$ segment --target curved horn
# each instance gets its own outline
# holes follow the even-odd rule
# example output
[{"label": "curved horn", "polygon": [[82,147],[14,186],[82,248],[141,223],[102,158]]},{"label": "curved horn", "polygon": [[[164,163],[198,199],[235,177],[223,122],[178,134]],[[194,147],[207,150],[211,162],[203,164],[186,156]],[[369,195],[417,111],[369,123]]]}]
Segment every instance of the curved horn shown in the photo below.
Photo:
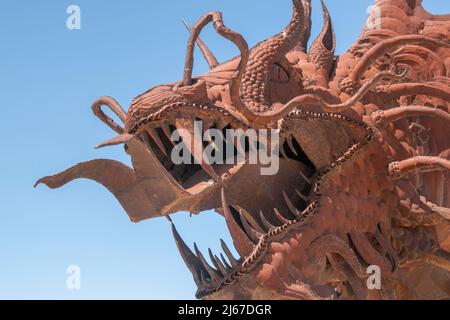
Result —
[{"label": "curved horn", "polygon": [[222,15],[220,12],[209,12],[200,18],[196,25],[192,29],[187,48],[184,72],[183,81],[183,86],[188,86],[192,85],[192,77],[194,57],[194,52],[195,44],[201,31],[208,23],[213,22],[216,30],[220,35],[234,43],[239,49],[241,53],[241,62],[237,74],[233,77],[231,81],[238,76],[239,83],[242,75],[242,70],[245,66],[248,59],[248,44],[242,36],[226,27],[223,22]]},{"label": "curved horn", "polygon": [[224,25],[221,12],[210,12],[201,17],[199,21],[192,29],[188,45],[185,67],[185,71],[183,85],[192,85],[193,53],[195,42],[198,37],[200,32],[209,22],[213,21],[215,29],[220,35],[234,43],[238,48],[240,52],[240,62],[236,72],[231,78],[229,83],[231,100],[234,106],[244,118],[249,119],[253,118],[254,114],[249,110],[241,100],[240,91],[240,87],[245,70],[249,60],[249,50],[248,45],[244,38],[238,33],[231,30]]},{"label": "curved horn", "polygon": [[258,112],[265,111],[270,108],[270,104],[267,100],[266,95],[266,88],[265,84],[267,84],[274,64],[283,59],[287,53],[293,49],[298,44],[298,40],[304,34],[305,28],[305,9],[304,4],[305,0],[293,0],[293,12],[291,21],[282,32],[270,38],[256,46],[252,51],[243,78],[241,88],[241,92],[244,103],[250,110]]},{"label": "curved horn", "polygon": [[304,12],[304,22],[305,24],[303,33],[300,35],[299,40],[297,44],[292,51],[296,51],[307,52],[307,48],[308,44],[311,34],[312,23],[311,14],[311,0],[303,0]]},{"label": "curved horn", "polygon": [[364,55],[353,69],[351,73],[345,81],[343,81],[351,84],[359,82],[361,76],[368,67],[375,61],[380,57],[391,50],[405,45],[414,44],[426,47],[435,48],[443,47],[444,48],[450,48],[450,42],[448,41],[444,42],[439,40],[421,35],[405,35],[387,39],[380,42],[365,53]]},{"label": "curved horn", "polygon": [[419,156],[411,158],[402,161],[394,162],[390,163],[388,168],[390,176],[394,179],[399,179],[413,173],[419,173],[450,170],[450,160],[438,157],[424,156]]},{"label": "curved horn", "polygon": [[[216,58],[212,52],[204,42],[199,38],[197,40],[197,44],[201,51],[211,70],[218,66],[219,64],[218,60]],[[192,33],[192,29],[187,22],[183,19],[181,19],[183,23],[190,33],[191,31]]]},{"label": "curved horn", "polygon": [[410,106],[403,106],[385,110],[381,110],[373,112],[370,116],[374,125],[380,128],[385,126],[387,122],[393,122],[401,120],[410,117],[431,117],[445,122],[450,124],[450,113],[435,107],[422,106],[416,105]]},{"label": "curved horn", "polygon": [[[254,120],[266,122],[274,116],[267,118],[252,112],[256,104],[263,107],[255,109],[268,109],[270,105],[265,101],[265,86],[262,84],[268,82],[270,74],[273,64],[284,58],[287,53],[295,47],[298,42],[298,38],[304,33],[305,27],[305,3],[308,13],[310,0],[293,0],[293,13],[291,21],[283,32],[261,43],[255,47],[250,56],[248,45],[244,38],[239,34],[229,29],[225,26],[220,12],[210,12],[201,17],[197,23],[192,29],[187,48],[183,81],[183,86],[189,86],[193,84],[192,76],[195,44],[201,31],[208,23],[213,22],[216,30],[220,35],[234,43],[240,51],[240,62],[236,72],[230,80],[229,84],[230,88],[230,96],[232,104],[241,115],[250,122]],[[255,78],[260,80],[256,81],[256,87],[250,86]]]},{"label": "curved horn", "polygon": [[106,106],[110,108],[119,118],[124,124],[126,121],[126,113],[117,101],[111,97],[105,96],[98,99],[93,103],[92,108],[93,113],[102,121],[106,124],[112,129],[119,134],[124,134],[124,129],[102,111],[101,107]]},{"label": "curved horn", "polygon": [[317,66],[317,71],[316,80],[320,86],[328,87],[329,78],[331,70],[334,60],[334,54],[336,46],[336,40],[330,15],[325,3],[321,0],[322,7],[323,11],[324,23],[323,28],[321,32],[317,38],[313,43],[308,54],[308,60]]},{"label": "curved horn", "polygon": [[400,74],[396,74],[389,72],[381,72],[376,75],[365,83],[353,96],[344,102],[337,104],[330,104],[323,100],[320,96],[313,94],[306,94],[294,98],[278,110],[268,112],[259,114],[254,113],[248,109],[244,110],[246,119],[250,122],[257,125],[262,125],[275,122],[286,116],[295,109],[301,106],[320,106],[324,112],[328,112],[333,113],[342,112],[350,108],[360,101],[367,93],[383,80],[390,80],[399,81],[403,79],[407,76],[408,68]]}]

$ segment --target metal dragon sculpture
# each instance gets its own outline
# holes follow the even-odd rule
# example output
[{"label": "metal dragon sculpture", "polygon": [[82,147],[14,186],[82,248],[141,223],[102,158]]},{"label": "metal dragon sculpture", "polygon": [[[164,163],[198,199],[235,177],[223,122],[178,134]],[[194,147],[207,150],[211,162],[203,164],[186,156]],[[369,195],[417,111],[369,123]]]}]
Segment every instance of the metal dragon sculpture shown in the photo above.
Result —
[{"label": "metal dragon sculpture", "polygon": [[[222,240],[224,254],[216,255],[209,250],[210,263],[195,245],[194,251],[185,244],[173,224],[173,232],[178,248],[198,287],[197,297],[207,299],[435,299],[450,298],[450,175],[450,104],[450,15],[433,15],[422,9],[421,0],[375,0],[374,10],[359,38],[345,54],[335,57],[335,37],[329,13],[323,3],[324,21],[323,30],[307,50],[311,27],[311,4],[309,0],[293,0],[293,18],[282,32],[250,48],[240,34],[226,27],[220,12],[207,13],[190,29],[183,80],[155,87],[134,99],[127,113],[111,97],[103,97],[93,103],[93,113],[117,133],[116,137],[103,143],[99,147],[123,144],[131,159],[133,168],[112,160],[95,160],[79,164],[65,171],[38,181],[52,188],[58,188],[75,179],[83,178],[97,181],[114,194],[133,222],[164,216],[183,210],[196,214],[213,208],[223,216],[240,257],[235,258]],[[170,154],[174,146],[170,136],[177,129],[183,129],[193,136],[193,123],[195,119],[203,121],[204,128],[277,129],[281,138],[279,173],[273,176],[260,176],[257,165],[172,164]],[[199,36],[203,27],[212,22],[218,34],[232,42],[240,50],[240,55],[220,64]],[[206,74],[192,77],[194,49],[197,44],[212,69]],[[378,265],[382,276],[381,290],[369,290],[366,285],[367,269],[369,265]],[[101,106],[108,106],[125,125],[120,125],[102,111]]]}]

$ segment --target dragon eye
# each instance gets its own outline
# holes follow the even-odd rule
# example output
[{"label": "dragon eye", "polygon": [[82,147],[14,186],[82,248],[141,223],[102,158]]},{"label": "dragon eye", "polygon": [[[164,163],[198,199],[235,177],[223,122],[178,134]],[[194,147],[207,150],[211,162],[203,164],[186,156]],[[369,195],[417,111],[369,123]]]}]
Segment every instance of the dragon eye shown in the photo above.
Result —
[{"label": "dragon eye", "polygon": [[274,64],[272,72],[272,76],[271,79],[273,82],[284,83],[290,82],[289,81],[290,77],[288,71],[278,64]]}]

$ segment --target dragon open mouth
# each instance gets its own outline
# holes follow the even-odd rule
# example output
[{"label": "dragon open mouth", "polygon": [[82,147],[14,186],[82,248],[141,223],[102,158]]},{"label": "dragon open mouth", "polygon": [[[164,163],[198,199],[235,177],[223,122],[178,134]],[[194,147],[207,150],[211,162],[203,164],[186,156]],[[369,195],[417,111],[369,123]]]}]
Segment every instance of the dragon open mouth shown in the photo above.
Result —
[{"label": "dragon open mouth", "polygon": [[[240,174],[245,176],[245,169],[251,165],[246,163],[233,165],[221,164],[208,165],[194,164],[194,155],[190,154],[191,164],[174,164],[171,157],[177,144],[171,140],[177,128],[175,124],[154,124],[150,123],[139,129],[138,137],[157,158],[166,172],[187,191],[198,196],[210,192],[213,197],[218,197],[220,202],[207,209],[214,209],[224,216],[236,249],[239,254],[238,258],[234,257],[231,251],[225,242],[221,239],[222,253],[216,256],[209,248],[208,253],[209,261],[195,244],[193,252],[183,240],[174,225],[172,225],[174,238],[181,255],[191,273],[198,288],[197,296],[201,298],[217,291],[232,282],[238,275],[246,270],[250,261],[263,250],[267,236],[300,219],[306,214],[312,202],[311,196],[317,175],[317,169],[301,148],[301,143],[293,136],[282,141],[277,155],[280,159],[280,170],[283,180],[293,176],[292,183],[284,190],[280,190],[278,185],[266,185],[264,190],[270,190],[261,195],[255,194],[256,199],[263,198],[271,204],[271,210],[267,210],[268,205],[258,206],[252,199],[238,200],[231,190],[241,181]],[[250,141],[246,140],[244,148],[246,158],[251,151]],[[231,125],[222,125],[220,129],[225,137],[227,130],[233,129]],[[215,122],[205,126],[204,130],[220,128]],[[203,150],[216,141],[202,142]],[[253,184],[258,185],[258,176],[252,176]],[[264,148],[261,144],[256,144],[256,148]],[[237,148],[234,148],[233,156],[237,155]],[[224,164],[226,159],[224,154]]]},{"label": "dragon open mouth", "polygon": [[[216,164],[205,169],[204,165],[172,163],[171,156],[176,145],[171,138],[178,127],[170,121],[149,123],[141,127],[125,145],[133,164],[134,170],[110,160],[97,160],[77,165],[55,176],[43,178],[38,182],[56,188],[74,179],[86,177],[101,183],[114,193],[134,222],[152,218],[151,212],[159,210],[159,216],[165,216],[180,211],[200,212],[208,210],[215,210],[224,217],[239,258],[234,257],[225,242],[221,241],[223,253],[218,255],[208,249],[208,260],[195,244],[193,252],[185,243],[173,224],[173,234],[178,248],[198,287],[197,298],[225,298],[237,279],[250,282],[247,277],[264,257],[274,239],[282,239],[290,227],[301,225],[318,209],[324,174],[337,164],[345,162],[361,145],[368,141],[370,134],[366,126],[340,115],[296,110],[289,114],[280,127],[279,170],[277,174],[272,176],[261,175],[259,170],[261,166],[245,163],[233,165]],[[319,139],[322,131],[313,132],[317,123],[337,129],[337,123],[346,124],[359,143],[349,139],[342,151],[331,163],[319,166],[321,159],[315,156],[313,149],[317,144],[308,142],[307,138],[311,135]],[[336,293],[328,287],[323,295],[311,289],[305,297],[329,297]],[[292,123],[300,123],[309,128],[306,133],[288,130]],[[145,196],[151,199],[141,201],[142,207],[129,206],[130,200]],[[167,188],[157,196],[152,198],[152,190],[159,187]],[[112,169],[121,179],[108,180]],[[251,190],[252,196],[243,195],[241,190]],[[220,130],[233,129],[232,125],[226,124]],[[204,127],[218,129],[217,124],[213,123]],[[212,142],[205,142],[202,147],[207,148]],[[246,154],[251,150],[247,146],[244,150]],[[154,184],[159,180],[163,181],[158,186]],[[214,175],[220,176],[219,180],[214,179]],[[192,160],[194,154],[188,154]],[[172,190],[178,190],[172,196]],[[331,153],[328,158],[333,159]]]},{"label": "dragon open mouth", "polygon": [[[181,136],[178,141],[185,143],[186,148],[180,149],[181,143],[174,141],[177,130],[186,128],[177,128],[176,123],[149,123],[137,129],[136,135],[156,157],[168,174],[184,189],[191,194],[197,194],[212,186],[222,183],[237,173],[248,161],[250,152],[258,153],[262,150],[267,153],[268,148],[267,141],[252,140],[246,135],[239,150],[239,141],[227,139],[227,131],[242,130],[241,126],[237,128],[225,122],[217,123],[211,120],[205,121],[198,118],[194,120],[202,124],[202,131],[197,137],[191,129],[188,136]],[[301,147],[299,142],[294,138],[284,140],[280,147],[278,147],[276,156],[280,158],[282,162],[288,162],[296,161],[302,165],[299,171],[301,178],[299,180],[311,185],[310,177],[315,173],[316,169]],[[215,158],[215,162],[211,164],[195,155],[193,148],[187,140],[200,146],[202,157],[204,149],[211,148],[211,153]],[[290,190],[298,196],[295,202],[304,202],[297,205],[303,207],[309,190],[301,184],[298,189]],[[207,141],[202,140],[205,136],[206,131],[215,130],[221,133],[221,139],[208,138]],[[185,163],[178,163],[172,160],[175,153],[183,159],[190,159]],[[237,161],[239,152],[244,162]],[[229,149],[231,144],[232,154],[224,151]],[[185,156],[185,152],[190,153]]]}]

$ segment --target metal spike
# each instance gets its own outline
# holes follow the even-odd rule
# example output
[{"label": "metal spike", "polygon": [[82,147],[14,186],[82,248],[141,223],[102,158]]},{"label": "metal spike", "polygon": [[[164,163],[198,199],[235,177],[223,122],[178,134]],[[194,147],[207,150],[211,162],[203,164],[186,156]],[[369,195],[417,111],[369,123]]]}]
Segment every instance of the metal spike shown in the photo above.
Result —
[{"label": "metal spike", "polygon": [[163,153],[166,156],[168,156],[167,151],[159,135],[155,129],[153,128],[145,128],[146,131],[153,140],[158,147]]},{"label": "metal spike", "polygon": [[140,135],[140,136],[145,145],[151,150],[152,149],[151,145],[151,141],[149,136],[147,132],[145,132]]},{"label": "metal spike", "polygon": [[208,252],[209,256],[213,264],[220,273],[221,276],[224,277],[227,275],[227,271],[225,267],[222,263],[218,258],[218,257],[214,255],[211,249],[209,247]]},{"label": "metal spike", "polygon": [[175,141],[172,140],[172,134],[170,130],[170,128],[168,124],[163,124],[161,127],[161,128],[163,132],[167,138],[174,146],[176,145]]},{"label": "metal spike", "polygon": [[304,200],[307,204],[309,200],[308,196],[305,195],[296,189],[295,190],[296,194],[303,200]]},{"label": "metal spike", "polygon": [[274,211],[275,215],[277,218],[282,224],[286,224],[291,222],[291,221],[287,219],[279,212],[277,208],[274,208]]},{"label": "metal spike", "polygon": [[244,231],[236,221],[234,217],[229,208],[229,206],[226,200],[225,192],[222,187],[221,193],[222,207],[227,224],[229,230],[236,248],[239,253],[242,257],[247,256],[252,252],[254,246],[252,242]]},{"label": "metal spike", "polygon": [[215,282],[218,280],[218,271],[211,267],[199,249],[196,243],[194,243],[194,249],[198,258],[199,258],[203,266],[206,270],[212,281]]},{"label": "metal spike", "polygon": [[217,174],[211,165],[204,161],[203,160],[200,164],[200,165],[205,172],[214,180],[217,182],[221,183],[222,181],[220,177]]},{"label": "metal spike", "polygon": [[300,133],[296,132],[293,132],[292,136],[293,140],[294,138],[295,140],[299,146],[303,145],[301,143],[302,139]]},{"label": "metal spike", "polygon": [[134,139],[134,136],[129,134],[121,134],[113,138],[103,142],[99,144],[95,147],[97,149],[115,145],[124,144],[126,147],[126,143],[132,141],[130,140]]},{"label": "metal spike", "polygon": [[234,269],[238,269],[240,265],[239,261],[235,259],[230,250],[224,241],[221,238],[221,246],[225,254],[228,258],[231,263],[231,264]]},{"label": "metal spike", "polygon": [[220,256],[223,263],[227,270],[232,270],[232,268],[229,264],[225,257],[224,257],[222,253],[221,252]]},{"label": "metal spike", "polygon": [[255,244],[257,244],[259,240],[259,239],[264,235],[260,233],[252,228],[242,213],[240,211],[240,219],[244,229],[246,233],[250,238],[253,242]]},{"label": "metal spike", "polygon": [[203,268],[201,262],[190,249],[183,240],[176,229],[175,225],[172,223],[172,232],[178,249],[186,265],[190,271],[193,276],[194,280],[196,284],[199,288],[203,285],[200,277],[200,273]]},{"label": "metal spike", "polygon": [[282,143],[281,145],[280,143],[279,150],[279,151],[283,157],[283,158],[287,159],[289,158],[287,154],[286,153],[284,146],[284,143]]},{"label": "metal spike", "polygon": [[301,212],[297,209],[289,198],[284,190],[283,191],[283,196],[286,203],[291,212],[296,216],[299,217],[301,216]]},{"label": "metal spike", "polygon": [[298,154],[295,147],[294,146],[292,140],[292,138],[288,137],[287,140],[288,145],[291,150],[294,154],[296,156],[298,156]]},{"label": "metal spike", "polygon": [[217,261],[218,266],[219,268],[223,273],[223,274],[225,278],[228,274],[229,270],[231,270],[231,266],[228,265],[223,263],[218,256],[214,255],[215,261]]},{"label": "metal spike", "polygon": [[249,212],[243,208],[239,207],[240,208],[236,208],[244,217],[253,229],[254,229],[260,233],[264,234],[265,232],[253,215]]},{"label": "metal spike", "polygon": [[312,184],[312,182],[310,178],[308,177],[300,170],[299,172],[303,179],[310,185]]},{"label": "metal spike", "polygon": [[[219,63],[212,52],[210,50],[206,44],[199,38],[198,38],[196,42],[200,49],[202,54],[207,62],[211,70],[218,66],[220,64]],[[192,29],[187,22],[183,19],[181,19],[184,24],[190,33],[191,31],[192,33]]]},{"label": "metal spike", "polygon": [[259,212],[261,222],[262,222],[264,226],[267,230],[268,231],[269,231],[274,228],[276,227],[273,225],[267,220],[262,211]]},{"label": "metal spike", "polygon": [[293,134],[292,137],[293,141],[294,139],[295,141],[298,145],[301,145],[299,140],[298,137],[295,136],[295,134]]},{"label": "metal spike", "polygon": [[[177,123],[176,126],[179,131],[181,138],[186,142],[185,144],[191,154],[194,158],[200,165],[205,172],[216,181],[220,183],[221,179],[216,173],[211,165],[204,161],[203,156],[203,142],[201,137],[198,136],[202,133],[195,133],[194,120],[192,119],[177,119]],[[198,141],[194,140],[196,137],[201,139]],[[201,150],[196,150],[197,148],[201,148]],[[189,140],[191,143],[187,143]]]}]

